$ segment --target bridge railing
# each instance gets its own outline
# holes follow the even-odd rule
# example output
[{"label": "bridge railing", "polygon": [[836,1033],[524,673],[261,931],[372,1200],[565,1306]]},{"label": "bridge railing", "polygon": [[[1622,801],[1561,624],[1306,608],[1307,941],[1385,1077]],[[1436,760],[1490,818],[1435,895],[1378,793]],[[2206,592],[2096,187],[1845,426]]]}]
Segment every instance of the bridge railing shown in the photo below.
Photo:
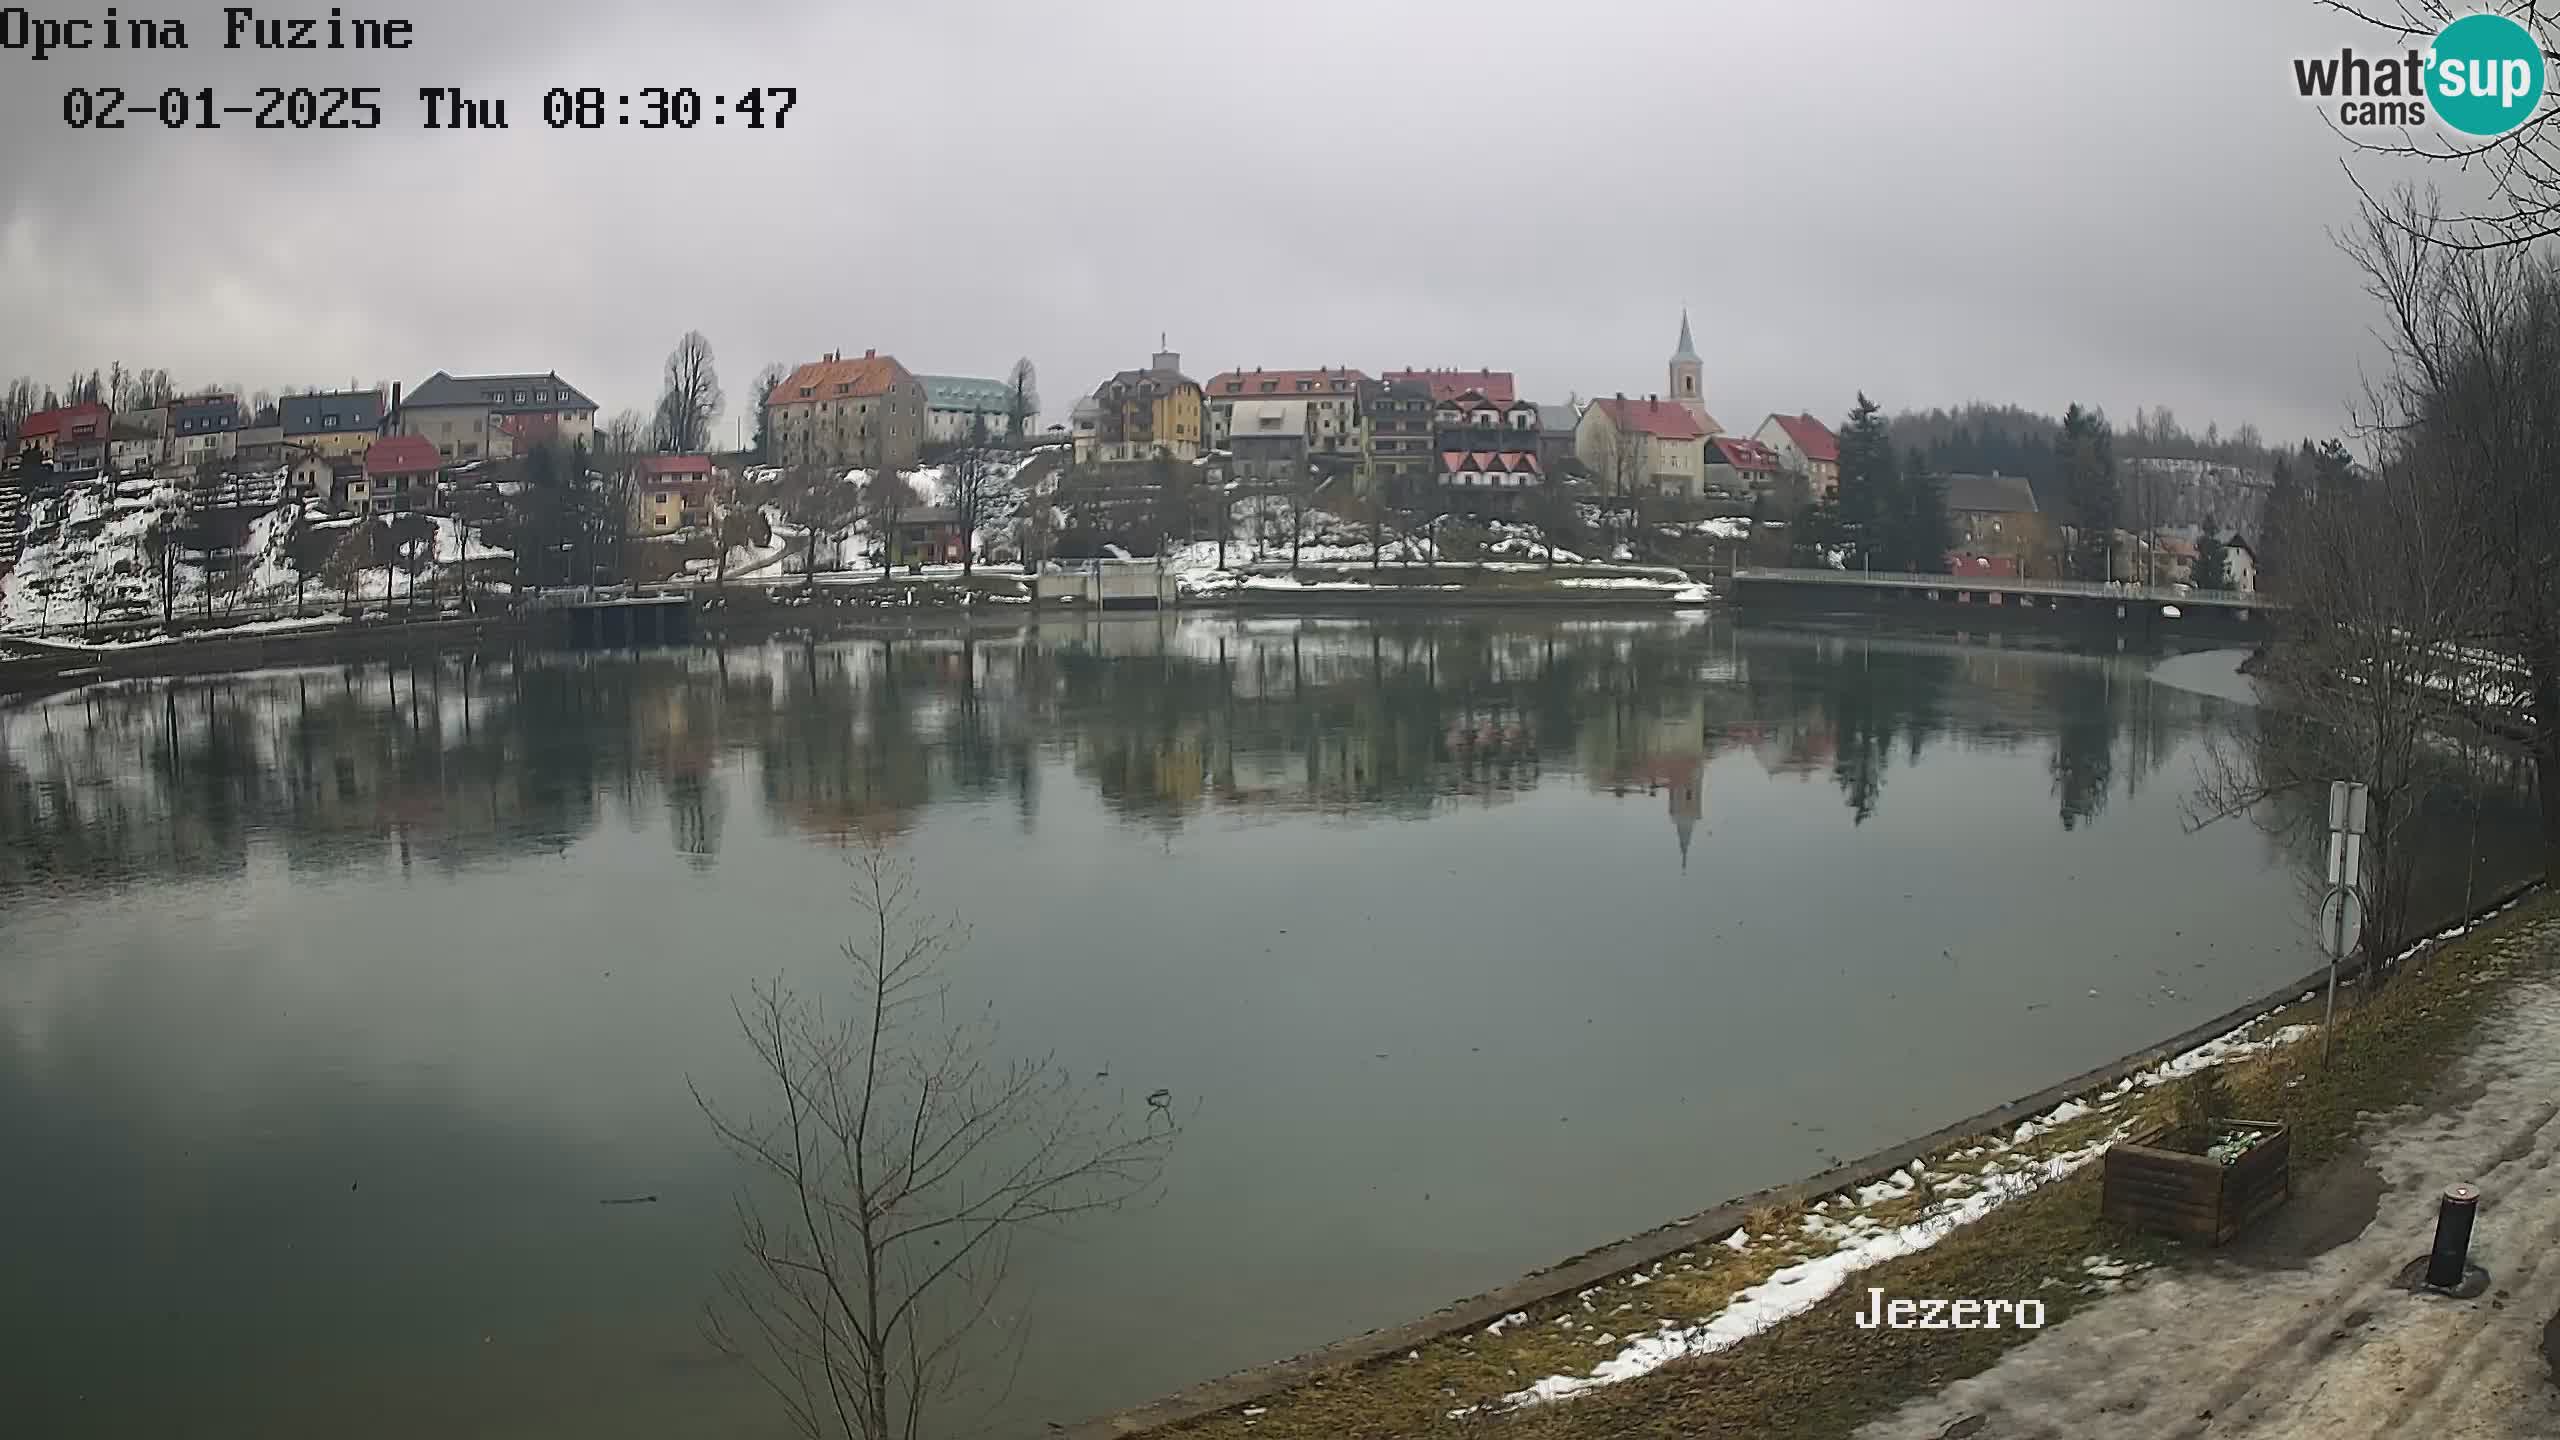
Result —
[{"label": "bridge railing", "polygon": [[2272,609],[2272,600],[2252,592],[2135,585],[2130,583],[1834,569],[1806,567],[1735,566],[1733,580],[1761,580],[1878,588],[1954,589],[2182,604],[2195,603]]}]

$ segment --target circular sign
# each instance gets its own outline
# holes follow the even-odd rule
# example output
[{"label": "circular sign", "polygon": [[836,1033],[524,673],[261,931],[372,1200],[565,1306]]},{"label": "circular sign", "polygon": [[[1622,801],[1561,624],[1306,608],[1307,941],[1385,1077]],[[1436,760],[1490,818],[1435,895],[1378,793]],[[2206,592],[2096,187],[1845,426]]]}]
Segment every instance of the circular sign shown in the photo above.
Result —
[{"label": "circular sign", "polygon": [[2459,17],[2438,33],[2427,59],[2426,92],[2431,109],[2441,122],[2466,134],[2490,138],[2517,129],[2533,116],[2545,89],[2545,58],[2531,31],[2519,21],[2502,14],[2476,13]]}]

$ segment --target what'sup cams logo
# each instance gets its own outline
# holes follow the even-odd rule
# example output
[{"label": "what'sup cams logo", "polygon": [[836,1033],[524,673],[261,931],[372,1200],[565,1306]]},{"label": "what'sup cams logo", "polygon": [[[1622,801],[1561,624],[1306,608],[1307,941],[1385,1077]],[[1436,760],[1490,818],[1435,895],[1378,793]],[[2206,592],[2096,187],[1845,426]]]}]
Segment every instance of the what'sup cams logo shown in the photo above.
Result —
[{"label": "what'sup cams logo", "polygon": [[2459,17],[2441,29],[2427,48],[2392,56],[2368,56],[2343,48],[2336,57],[2293,60],[2294,77],[2301,97],[2337,104],[2333,116],[2342,127],[2419,126],[2432,119],[2467,135],[2491,139],[2519,128],[2533,116],[2544,94],[2547,62],[2540,46],[2525,25],[2503,14],[2477,13]]}]

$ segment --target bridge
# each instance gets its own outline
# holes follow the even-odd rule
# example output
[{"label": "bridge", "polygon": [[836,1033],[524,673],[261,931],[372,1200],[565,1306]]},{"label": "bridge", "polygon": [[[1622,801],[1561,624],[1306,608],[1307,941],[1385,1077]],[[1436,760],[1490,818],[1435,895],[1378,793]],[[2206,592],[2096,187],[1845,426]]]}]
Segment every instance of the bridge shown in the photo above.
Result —
[{"label": "bridge", "polygon": [[1735,566],[1730,589],[1737,604],[1773,603],[1805,608],[1923,611],[1931,621],[1966,620],[2016,617],[2172,629],[2226,629],[2264,626],[2277,602],[2253,592],[2088,581],[1779,567]]}]

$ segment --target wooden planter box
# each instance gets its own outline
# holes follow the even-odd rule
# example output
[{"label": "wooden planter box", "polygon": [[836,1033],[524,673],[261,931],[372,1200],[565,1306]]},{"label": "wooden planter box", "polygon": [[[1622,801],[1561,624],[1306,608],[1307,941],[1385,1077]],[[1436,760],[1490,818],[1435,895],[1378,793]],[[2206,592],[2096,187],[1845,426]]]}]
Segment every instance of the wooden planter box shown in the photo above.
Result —
[{"label": "wooden planter box", "polygon": [[2219,1128],[2265,1131],[2269,1137],[2228,1165],[2182,1146],[2195,1138],[2166,1128],[2111,1146],[2103,1161],[2102,1214],[2107,1219],[2208,1245],[2222,1245],[2289,1197],[2289,1131],[2279,1123],[2224,1120]]}]

